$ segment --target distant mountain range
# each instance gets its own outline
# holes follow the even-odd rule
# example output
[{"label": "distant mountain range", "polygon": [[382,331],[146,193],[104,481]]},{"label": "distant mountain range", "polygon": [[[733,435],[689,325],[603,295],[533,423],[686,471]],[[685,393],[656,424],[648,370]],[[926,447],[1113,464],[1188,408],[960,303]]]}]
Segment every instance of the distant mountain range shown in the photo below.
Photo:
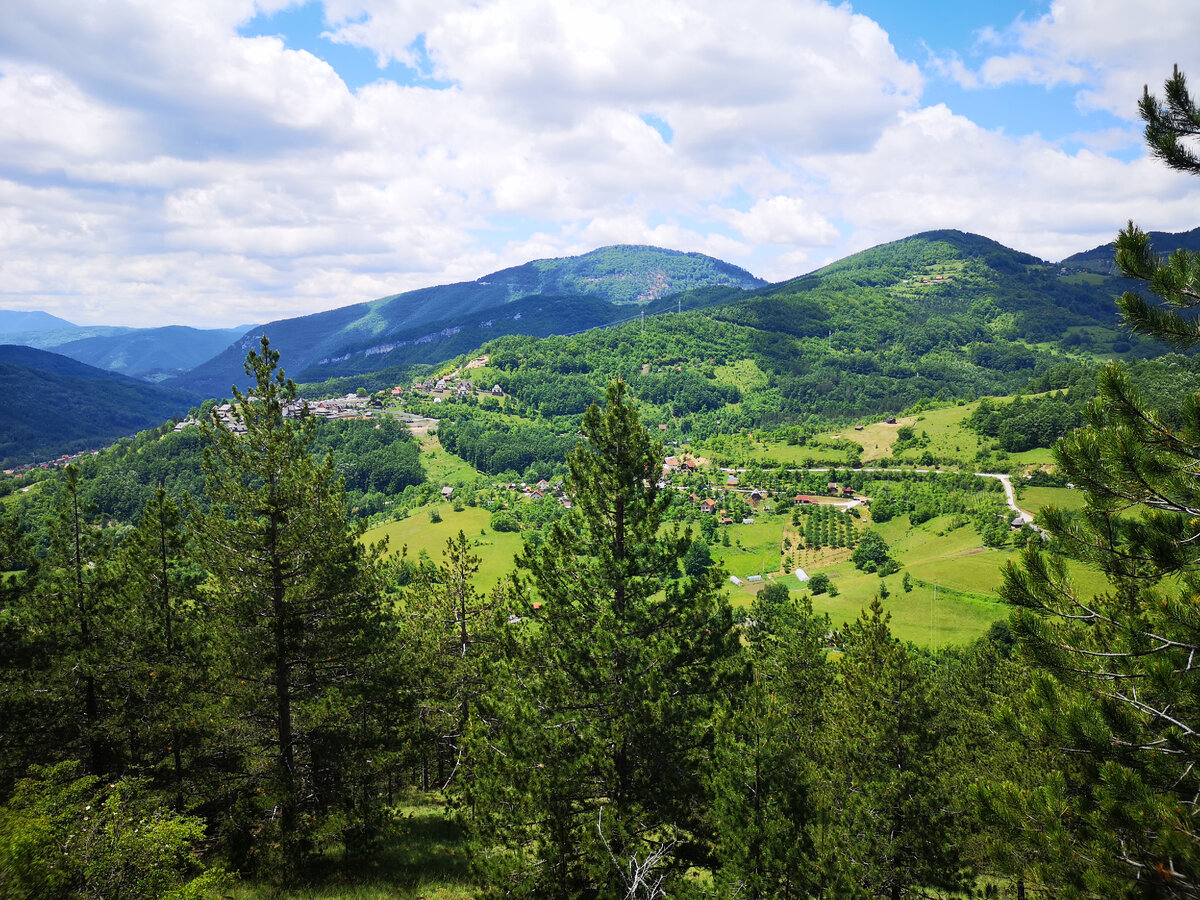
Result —
[{"label": "distant mountain range", "polygon": [[[1060,266],[1070,270],[1085,271],[1105,275],[1118,275],[1115,263],[1115,242],[1110,242],[1098,247],[1072,255],[1061,261]],[[1159,254],[1168,254],[1180,249],[1196,252],[1200,250],[1200,227],[1189,231],[1180,233],[1148,232],[1151,245]]]},{"label": "distant mountain range", "polygon": [[187,412],[200,398],[192,392],[159,387],[129,377],[92,367],[62,355],[25,346],[0,345],[0,396],[6,398],[0,408],[0,466],[7,467],[50,458],[75,451],[98,448]]},{"label": "distant mountain range", "polygon": [[[361,375],[366,383],[403,378],[407,366],[445,361],[505,335],[569,335],[660,314],[704,310],[702,320],[684,315],[681,326],[735,330],[704,352],[712,358],[724,340],[777,353],[790,378],[816,379],[811,402],[827,416],[841,404],[862,405],[868,398],[849,387],[861,373],[905,380],[903,391],[888,391],[875,405],[892,405],[911,394],[934,395],[940,377],[981,392],[992,383],[1009,385],[1032,359],[1025,345],[1039,344],[1102,355],[1153,354],[1159,349],[1119,330],[1113,299],[1130,285],[1110,272],[1111,247],[1097,247],[1053,265],[978,235],[949,230],[930,232],[863,251],[799,278],[772,285],[735,266],[704,255],[637,246],[606,247],[578,257],[534,261],[468,282],[412,291],[321,313],[246,328],[208,331],[175,326],[152,329],[79,327],[47,314],[0,312],[0,330],[0,340],[45,347],[94,365],[161,380],[161,392],[129,379],[107,382],[96,369],[71,370],[67,363],[14,355],[19,348],[4,349],[6,397],[38,397],[0,412],[0,449],[10,457],[96,444],[183,411],[198,398],[227,396],[233,383],[245,384],[244,356],[266,332],[290,377],[307,382]],[[1200,229],[1179,235],[1152,234],[1159,250],[1200,246]],[[797,375],[796,364],[827,373]],[[990,379],[986,372],[1008,372],[1003,380]],[[764,372],[777,364],[763,359]]]},{"label": "distant mountain range", "polygon": [[202,329],[176,325],[143,329],[115,326],[80,326],[43,312],[20,312],[0,310],[0,344],[19,345],[49,350],[97,367],[150,381],[159,381],[170,376],[182,374],[218,354],[250,328],[245,325],[227,329]]}]

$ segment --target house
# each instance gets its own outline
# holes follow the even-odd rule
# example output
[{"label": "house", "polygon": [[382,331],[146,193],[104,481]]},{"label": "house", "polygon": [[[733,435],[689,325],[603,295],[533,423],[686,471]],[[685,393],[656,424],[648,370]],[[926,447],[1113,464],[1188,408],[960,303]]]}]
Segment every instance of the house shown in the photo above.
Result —
[{"label": "house", "polygon": [[496,383],[491,390],[491,394],[498,397],[503,395],[503,391],[500,385]]},{"label": "house", "polygon": [[709,498],[701,501],[700,508],[701,512],[706,513],[715,513],[718,505],[714,499]]},{"label": "house", "polygon": [[659,430],[664,432],[668,430],[668,426],[665,424],[659,424],[658,427]]},{"label": "house", "polygon": [[543,491],[539,490],[534,490],[530,495],[531,499],[538,500],[543,499],[544,495]]},{"label": "house", "polygon": [[720,524],[725,525],[733,525],[733,519],[727,515],[725,511],[721,511],[720,516]]},{"label": "house", "polygon": [[726,486],[731,487],[735,487],[739,485],[739,481],[736,476],[731,474],[727,477]]},{"label": "house", "polygon": [[842,496],[851,497],[854,495],[855,491],[852,487],[848,486],[843,486],[841,489]]},{"label": "house", "polygon": [[543,479],[536,483],[536,489],[544,493],[550,488],[550,484],[547,480]]},{"label": "house", "polygon": [[884,419],[885,424],[893,425],[897,423],[895,416],[890,416]]},{"label": "house", "polygon": [[689,459],[683,462],[683,466],[691,472],[695,472],[697,470],[698,466],[695,460]]},{"label": "house", "polygon": [[855,425],[854,428],[855,431],[862,431],[864,430],[864,426],[862,425]]},{"label": "house", "polygon": [[827,493],[835,494],[839,492],[839,485],[835,482],[828,482],[827,485]]},{"label": "house", "polygon": [[441,490],[441,494],[444,500],[448,500],[452,498],[454,491],[454,486],[444,486]]},{"label": "house", "polygon": [[811,504],[815,502],[813,497],[806,495],[797,495],[794,499],[794,503],[797,505]]},{"label": "house", "polygon": [[751,501],[756,503],[764,499],[764,493],[760,490],[756,489],[752,490],[749,496]]}]

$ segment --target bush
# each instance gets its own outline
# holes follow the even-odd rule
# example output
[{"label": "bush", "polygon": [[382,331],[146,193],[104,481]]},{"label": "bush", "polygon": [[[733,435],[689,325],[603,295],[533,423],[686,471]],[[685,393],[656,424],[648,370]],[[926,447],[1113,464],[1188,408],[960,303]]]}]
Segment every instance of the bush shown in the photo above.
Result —
[{"label": "bush", "polygon": [[130,778],[106,786],[95,776],[81,776],[78,763],[70,762],[51,767],[35,767],[30,778],[19,783],[9,804],[0,811],[0,896],[15,900],[69,898],[123,898],[141,900],[201,898],[215,895],[228,879],[221,870],[201,870],[194,852],[204,837],[204,826],[200,819],[175,813],[146,791],[143,781]]},{"label": "bush", "polygon": [[493,531],[498,532],[517,532],[520,528],[519,523],[515,516],[509,511],[505,510],[497,510],[492,515],[490,519],[490,526]]}]

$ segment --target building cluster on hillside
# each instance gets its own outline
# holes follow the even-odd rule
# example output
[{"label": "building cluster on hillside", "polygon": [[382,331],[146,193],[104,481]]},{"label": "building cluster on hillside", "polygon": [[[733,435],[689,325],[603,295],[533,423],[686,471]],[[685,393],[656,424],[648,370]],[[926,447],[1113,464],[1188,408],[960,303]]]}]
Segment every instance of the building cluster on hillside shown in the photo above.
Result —
[{"label": "building cluster on hillside", "polygon": [[[288,418],[298,418],[307,407],[307,415],[326,419],[347,419],[370,418],[372,414],[366,408],[369,398],[348,394],[344,397],[313,401],[299,398],[283,406],[283,417]],[[222,425],[234,433],[241,434],[246,432],[245,426],[234,414],[234,404],[225,403],[213,408],[213,414]],[[201,422],[189,417],[176,425],[174,431],[179,432],[190,426],[198,426]],[[252,394],[246,398],[249,403],[255,400]]]},{"label": "building cluster on hillside", "polygon": [[76,452],[71,454],[65,454],[53,459],[22,464],[3,470],[3,475],[16,476],[35,469],[42,469],[63,468],[88,456],[94,456],[100,453],[100,449],[90,449]]},{"label": "building cluster on hillside", "polygon": [[566,493],[563,481],[559,480],[552,482],[543,479],[532,485],[524,482],[517,483],[515,482],[498,485],[498,487],[512,491],[519,491],[525,499],[536,500],[541,500],[548,497],[553,499],[565,508],[570,509],[572,505],[569,495]]},{"label": "building cluster on hillside", "polygon": [[[478,392],[484,392],[498,397],[503,396],[504,392],[499,384],[495,384],[490,390],[482,386],[477,387],[474,382],[468,379],[460,379],[452,375],[418,381],[411,386],[413,391],[434,395],[435,401],[448,398],[463,399]],[[394,389],[392,394],[401,393],[403,389]]]}]

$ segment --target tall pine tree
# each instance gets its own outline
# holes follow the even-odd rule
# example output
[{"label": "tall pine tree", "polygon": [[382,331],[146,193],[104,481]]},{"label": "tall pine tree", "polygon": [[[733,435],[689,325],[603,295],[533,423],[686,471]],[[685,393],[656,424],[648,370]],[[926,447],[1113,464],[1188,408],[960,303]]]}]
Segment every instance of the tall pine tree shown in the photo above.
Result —
[{"label": "tall pine tree", "polygon": [[289,874],[326,838],[345,837],[371,813],[375,799],[369,762],[381,739],[376,726],[383,699],[372,668],[386,656],[393,633],[383,606],[373,558],[359,541],[361,530],[348,524],[342,485],[328,457],[320,463],[310,453],[315,424],[303,408],[292,415],[297,390],[278,367],[278,355],[263,337],[261,353],[249,352],[245,368],[257,383],[249,396],[234,389],[233,428],[214,416],[204,461],[210,510],[199,522],[199,548],[209,576],[207,588],[220,618],[227,710],[229,783],[242,843],[234,846],[234,858],[242,864]]},{"label": "tall pine tree", "polygon": [[[1161,412],[1135,390],[1122,367],[1113,364],[1101,372],[1098,398],[1087,410],[1087,426],[1060,441],[1055,451],[1063,474],[1086,492],[1087,505],[1080,515],[1047,514],[1047,528],[1056,538],[1049,554],[1039,547],[1028,548],[1021,567],[1009,567],[1002,595],[1019,608],[1013,620],[1024,649],[1040,669],[1027,706],[1027,729],[1050,747],[1065,748],[1082,773],[1064,788],[1060,805],[1041,804],[1040,833],[1063,835],[1084,888],[1102,896],[1200,896],[1200,839],[1195,822],[1200,814],[1200,613],[1200,563],[1194,550],[1200,535],[1200,395],[1185,398],[1178,413]],[[1200,264],[1195,254],[1181,250],[1164,259],[1153,250],[1145,233],[1132,224],[1117,236],[1117,265],[1127,277],[1142,280],[1161,305],[1129,292],[1118,303],[1132,329],[1180,348],[1200,343],[1196,317],[1180,314],[1200,303]],[[1200,174],[1192,146],[1200,117],[1178,69],[1166,84],[1166,105],[1147,92],[1139,104],[1151,150],[1174,168]],[[1104,571],[1110,589],[1094,597],[1076,588],[1063,557],[1078,559]]]},{"label": "tall pine tree", "polygon": [[669,498],[657,489],[663,451],[642,424],[624,382],[609,385],[604,410],[593,404],[582,418],[582,440],[568,458],[571,510],[539,548],[528,547],[519,560],[507,631],[509,663],[487,702],[487,722],[475,729],[477,772],[471,791],[477,854],[496,893],[567,898],[650,896],[676,885],[689,865],[711,861],[711,718],[719,681],[737,646],[718,568],[681,578],[677,568],[691,540],[676,527],[663,529],[663,513]]}]

